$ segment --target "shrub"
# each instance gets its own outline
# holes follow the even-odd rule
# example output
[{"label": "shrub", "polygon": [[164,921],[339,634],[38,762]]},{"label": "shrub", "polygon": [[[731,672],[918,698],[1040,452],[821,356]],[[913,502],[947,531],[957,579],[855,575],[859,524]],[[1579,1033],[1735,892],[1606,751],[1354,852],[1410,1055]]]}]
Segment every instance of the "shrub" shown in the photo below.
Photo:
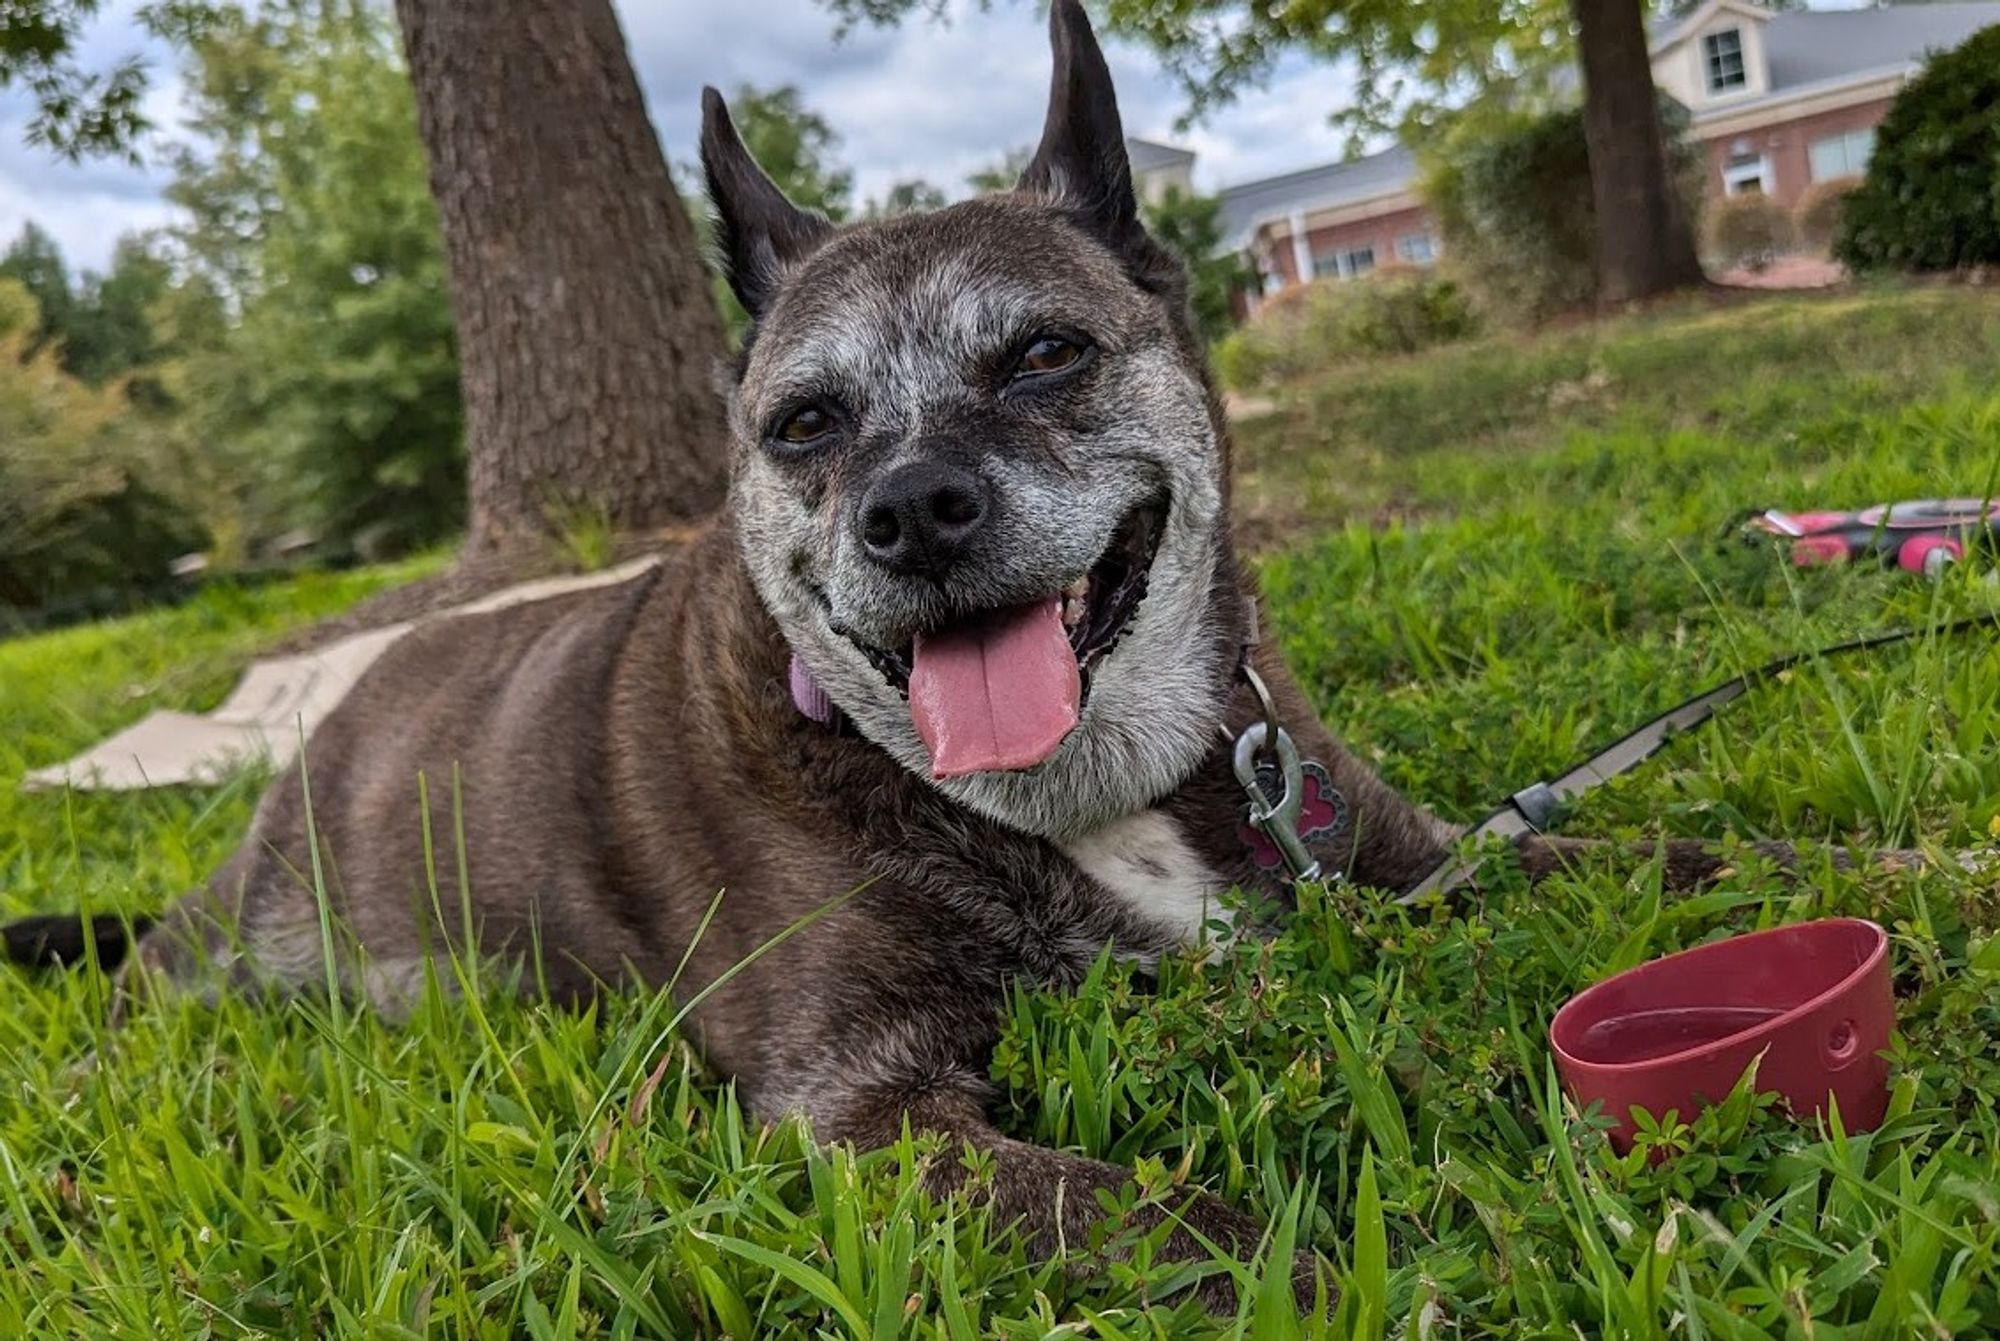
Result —
[{"label": "shrub", "polygon": [[[1439,220],[1449,256],[1482,307],[1508,318],[1530,322],[1595,302],[1597,291],[1596,226],[1582,109],[1566,108],[1544,113],[1464,119],[1449,132],[1437,157],[1428,166],[1423,192]],[[1661,116],[1669,160],[1683,206],[1691,219],[1699,214],[1702,192],[1702,167],[1698,149],[1687,137],[1688,116],[1678,103],[1662,98]]]},{"label": "shrub", "polygon": [[62,371],[52,346],[26,353],[35,323],[22,317],[34,307],[20,284],[0,280],[0,309],[9,328],[0,334],[0,607],[36,607],[82,599],[103,590],[161,581],[172,558],[201,545],[201,530],[168,494],[176,474],[164,454],[164,440],[146,418],[131,413],[120,387],[91,388]]},{"label": "shrub", "polygon": [[1758,271],[1767,268],[1777,255],[1791,247],[1794,227],[1790,213],[1777,200],[1760,192],[1747,192],[1724,199],[1711,207],[1707,230],[1708,249],[1716,263],[1725,268],[1745,267]]},{"label": "shrub", "polygon": [[21,282],[0,273],[0,338],[19,335],[25,340],[33,337],[40,323],[40,309],[31,292]]},{"label": "shrub", "polygon": [[1794,213],[1793,225],[1795,240],[1799,246],[1817,253],[1829,253],[1838,234],[1847,199],[1863,180],[1856,175],[1829,180],[1812,186],[1801,199]]},{"label": "shrub", "polygon": [[1847,200],[1834,254],[1855,270],[1893,268],[1940,270],[2000,262],[2000,24],[1977,33],[1957,49],[1937,57],[1901,91],[1878,128],[1873,155],[1863,183]]},{"label": "shrub", "polygon": [[1478,333],[1479,319],[1462,286],[1452,278],[1414,267],[1391,267],[1372,272],[1358,284],[1348,283],[1338,327],[1336,347],[1357,354],[1407,354],[1465,339]]},{"label": "shrub", "polygon": [[1218,370],[1226,384],[1241,389],[1279,381],[1345,358],[1412,353],[1475,336],[1480,326],[1478,315],[1464,289],[1456,281],[1433,270],[1391,266],[1353,280],[1321,280],[1283,292],[1266,303],[1255,320],[1218,344],[1215,355]]},{"label": "shrub", "polygon": [[1279,365],[1280,343],[1273,338],[1268,323],[1258,320],[1238,329],[1212,347],[1212,361],[1217,376],[1227,388],[1246,390],[1276,381],[1284,371]]}]

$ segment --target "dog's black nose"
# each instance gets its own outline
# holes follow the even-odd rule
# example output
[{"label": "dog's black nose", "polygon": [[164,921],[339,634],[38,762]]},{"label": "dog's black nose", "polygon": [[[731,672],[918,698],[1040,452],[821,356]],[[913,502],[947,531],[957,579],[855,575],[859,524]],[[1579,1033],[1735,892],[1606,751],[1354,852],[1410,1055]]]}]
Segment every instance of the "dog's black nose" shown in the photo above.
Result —
[{"label": "dog's black nose", "polygon": [[919,461],[901,465],[876,482],[865,494],[858,518],[861,538],[869,557],[893,571],[905,574],[942,570],[962,557],[990,513],[988,487],[980,477],[965,468],[938,461]]}]

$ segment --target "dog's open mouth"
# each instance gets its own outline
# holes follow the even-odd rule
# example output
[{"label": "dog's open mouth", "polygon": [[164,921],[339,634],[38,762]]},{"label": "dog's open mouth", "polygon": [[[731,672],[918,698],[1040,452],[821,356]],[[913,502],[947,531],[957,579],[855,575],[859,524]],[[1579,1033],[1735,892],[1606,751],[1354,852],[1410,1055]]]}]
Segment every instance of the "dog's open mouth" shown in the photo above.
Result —
[{"label": "dog's open mouth", "polygon": [[1134,508],[1120,524],[1105,551],[1087,571],[1059,591],[1029,603],[982,612],[950,625],[918,633],[906,648],[895,651],[862,646],[891,684],[908,695],[913,723],[931,754],[934,776],[942,779],[980,772],[1031,768],[1049,758],[1079,721],[1092,667],[1115,648],[1141,605],[1166,518],[1166,505],[1157,501]]}]

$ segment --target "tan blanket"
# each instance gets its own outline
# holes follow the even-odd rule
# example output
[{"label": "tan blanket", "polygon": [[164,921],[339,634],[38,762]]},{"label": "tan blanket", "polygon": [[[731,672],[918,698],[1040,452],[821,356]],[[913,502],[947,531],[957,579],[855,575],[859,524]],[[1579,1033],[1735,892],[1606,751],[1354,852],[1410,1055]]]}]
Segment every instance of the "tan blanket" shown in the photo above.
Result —
[{"label": "tan blanket", "polygon": [[132,790],[179,784],[214,784],[245,765],[262,761],[281,768],[382,653],[418,623],[512,606],[629,580],[657,564],[658,557],[647,556],[601,572],[540,580],[511,587],[413,621],[370,630],[303,654],[254,661],[230,697],[206,716],[160,710],[70,760],[29,773],[21,784],[28,789]]}]

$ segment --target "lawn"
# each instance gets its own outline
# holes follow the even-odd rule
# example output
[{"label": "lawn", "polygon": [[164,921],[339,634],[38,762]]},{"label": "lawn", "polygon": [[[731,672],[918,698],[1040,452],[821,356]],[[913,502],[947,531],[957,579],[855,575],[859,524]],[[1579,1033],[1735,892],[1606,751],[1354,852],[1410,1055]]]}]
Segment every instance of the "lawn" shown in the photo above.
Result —
[{"label": "lawn", "polygon": [[[1168,963],[1155,984],[1108,965],[1076,996],[1019,995],[994,1069],[1011,1132],[1136,1166],[1146,1196],[1198,1183],[1276,1220],[1324,1255],[1342,1310],[1306,1331],[1370,1336],[1949,1337],[2000,1332],[2000,894],[1991,876],[1773,871],[1746,857],[1712,893],[1664,896],[1650,864],[1604,860],[1529,892],[1497,865],[1476,906],[1399,909],[1368,889],[1309,892],[1285,933],[1212,965]],[[325,1004],[153,1008],[108,1036],[102,981],[0,978],[0,1334],[12,1336],[1293,1336],[1302,1323],[1248,1287],[1243,1318],[1214,1320],[1158,1302],[1176,1277],[1144,1251],[1089,1276],[1033,1263],[974,1207],[928,1205],[900,1153],[817,1153],[795,1126],[756,1127],[671,1033],[671,1004],[635,994],[583,1015],[488,996],[460,1006],[433,999],[398,1026]],[[1403,788],[1461,819],[1713,680],[1784,650],[2000,605],[2000,590],[1964,571],[1937,585],[1882,572],[1798,571],[1723,536],[1742,509],[1993,491],[2000,480],[2000,303],[1974,289],[1933,288],[1675,307],[1624,321],[1327,370],[1278,391],[1278,413],[1244,428],[1239,505],[1260,539],[1275,633],[1331,724]],[[1658,1130],[1673,1159],[1619,1158],[1550,1084],[1545,1021],[1567,994],[1639,959],[1732,932],[1830,914],[1870,915],[1893,932],[1900,1024],[1891,1121],[1868,1136],[1806,1128],[1745,1101]],[[1967,848],[2000,841],[2000,647],[1981,637],[1802,667],[1580,807],[1567,832]],[[208,707],[263,639],[347,604],[409,569],[207,596],[182,609],[0,646],[0,911],[159,907],[222,856],[247,824],[257,780],[199,793],[20,795],[18,777],[157,706]]]}]

